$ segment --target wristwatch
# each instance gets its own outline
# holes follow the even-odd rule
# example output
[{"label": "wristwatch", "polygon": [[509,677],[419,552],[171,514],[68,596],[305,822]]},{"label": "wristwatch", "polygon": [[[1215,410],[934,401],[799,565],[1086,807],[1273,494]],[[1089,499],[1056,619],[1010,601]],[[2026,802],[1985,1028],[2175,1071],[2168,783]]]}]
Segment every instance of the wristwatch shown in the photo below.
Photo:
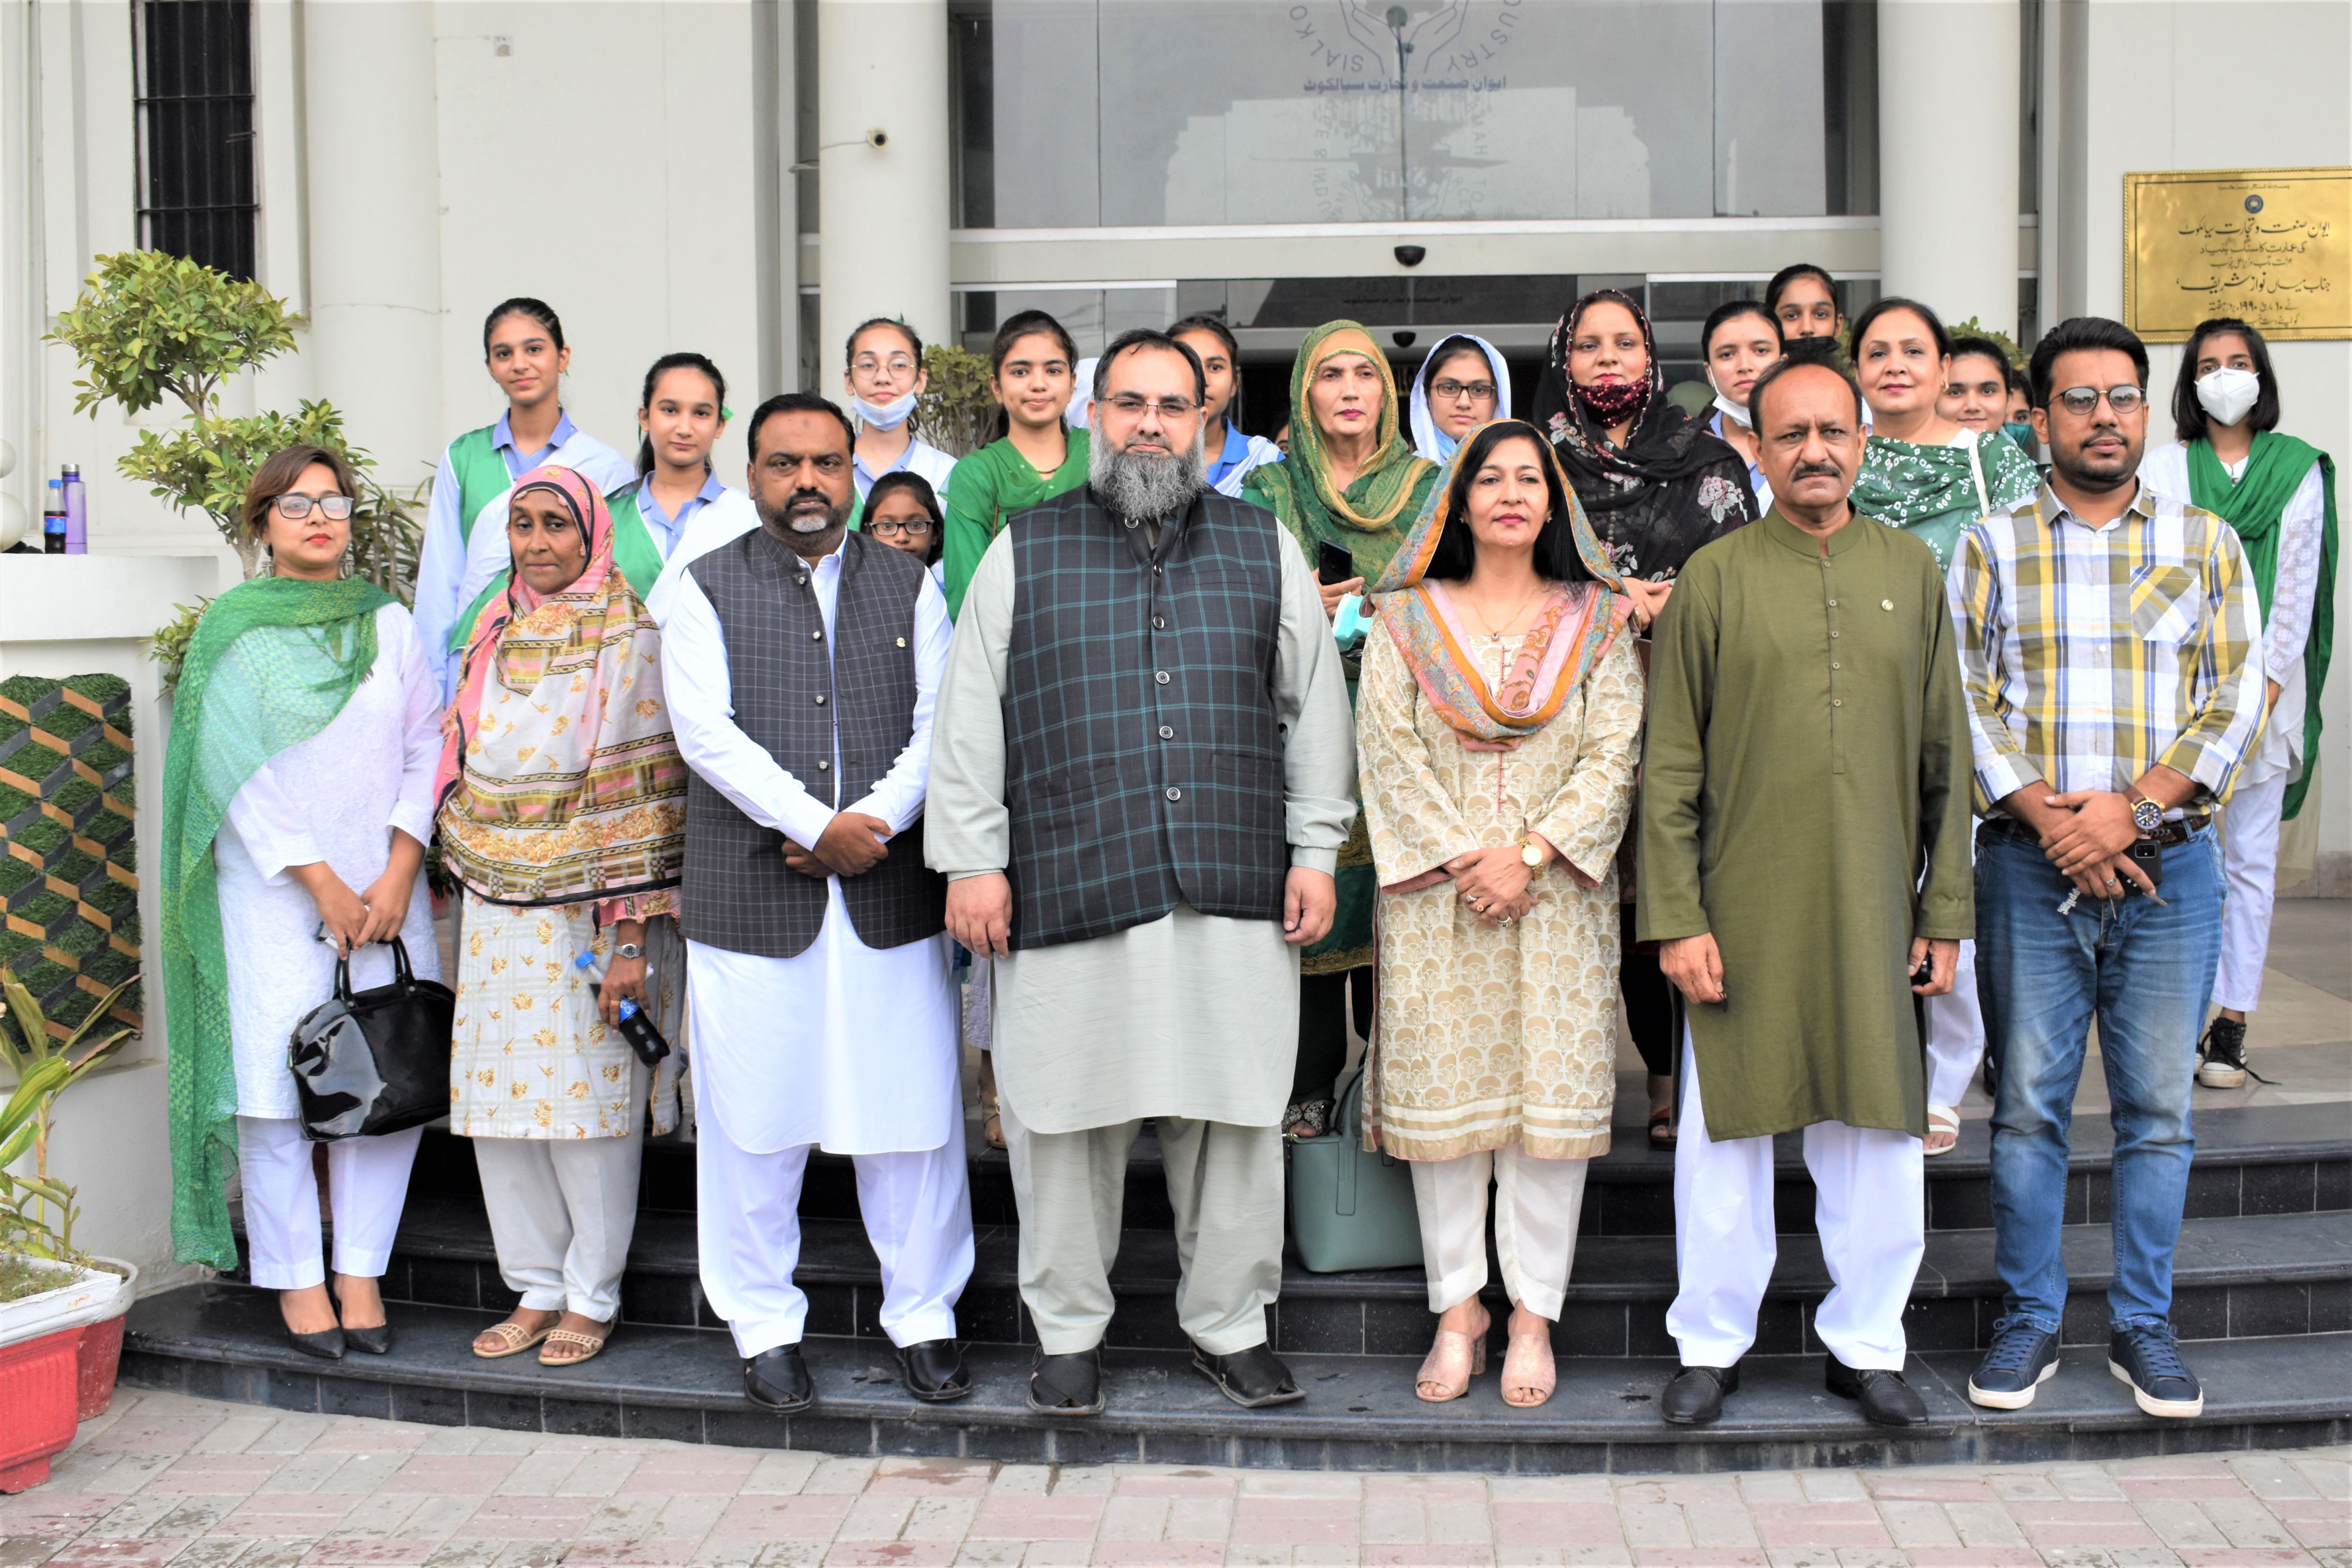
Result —
[{"label": "wristwatch", "polygon": [[2126,794],[2131,804],[2131,814],[2137,832],[2143,837],[2154,834],[2162,826],[2164,819],[2164,807],[2140,792],[2136,784],[2127,787]]},{"label": "wristwatch", "polygon": [[615,945],[614,950],[615,957],[627,960],[641,960],[645,955],[644,949],[641,944],[630,942],[623,942]]},{"label": "wristwatch", "polygon": [[1545,863],[1544,851],[1531,839],[1522,841],[1520,847],[1520,858],[1524,865],[1532,869],[1541,869]]}]

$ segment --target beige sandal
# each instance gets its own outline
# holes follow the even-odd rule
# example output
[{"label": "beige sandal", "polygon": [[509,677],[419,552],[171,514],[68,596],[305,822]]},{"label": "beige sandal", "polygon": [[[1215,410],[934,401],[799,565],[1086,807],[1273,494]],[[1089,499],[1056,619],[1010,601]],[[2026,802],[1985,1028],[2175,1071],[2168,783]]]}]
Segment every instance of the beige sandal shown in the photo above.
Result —
[{"label": "beige sandal", "polygon": [[1438,1329],[1431,1350],[1415,1376],[1415,1396],[1427,1403],[1445,1403],[1466,1395],[1471,1378],[1485,1373],[1491,1316],[1482,1309],[1475,1331],[1466,1331]]},{"label": "beige sandal", "polygon": [[[542,1366],[562,1367],[575,1365],[593,1358],[604,1347],[608,1334],[593,1335],[555,1328],[545,1336],[546,1342],[538,1359]],[[547,1352],[558,1346],[578,1347],[581,1354],[551,1358]]]},{"label": "beige sandal", "polygon": [[[1503,1402],[1516,1408],[1534,1408],[1546,1403],[1556,1388],[1556,1366],[1548,1324],[1544,1333],[1510,1334],[1500,1381]],[[1516,1397],[1523,1394],[1532,1397]]]},{"label": "beige sandal", "polygon": [[[510,1319],[494,1325],[477,1337],[472,1352],[479,1359],[501,1359],[520,1353],[541,1344],[556,1328],[552,1321],[534,1331],[526,1328]],[[502,1342],[505,1348],[486,1352],[479,1343],[480,1338],[494,1336]]]}]

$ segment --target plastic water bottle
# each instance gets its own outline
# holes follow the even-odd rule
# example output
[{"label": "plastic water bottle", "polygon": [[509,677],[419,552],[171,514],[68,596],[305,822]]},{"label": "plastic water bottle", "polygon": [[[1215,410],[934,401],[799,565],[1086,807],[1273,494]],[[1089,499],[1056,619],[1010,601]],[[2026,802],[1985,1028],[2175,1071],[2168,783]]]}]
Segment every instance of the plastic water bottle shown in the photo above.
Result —
[{"label": "plastic water bottle", "polygon": [[45,503],[42,543],[44,553],[54,555],[67,553],[68,520],[63,497],[63,483],[61,479],[47,480],[47,498]]},{"label": "plastic water bottle", "polygon": [[65,552],[73,554],[87,553],[87,501],[86,488],[77,464],[65,464],[60,474],[67,523]]},{"label": "plastic water bottle", "polygon": [[[653,1022],[634,999],[623,998],[618,1003],[619,1029],[642,1063],[651,1068],[669,1054],[669,1047]],[[575,966],[587,973],[593,993],[601,998],[601,986],[607,966],[592,952],[583,952],[574,959]]]}]

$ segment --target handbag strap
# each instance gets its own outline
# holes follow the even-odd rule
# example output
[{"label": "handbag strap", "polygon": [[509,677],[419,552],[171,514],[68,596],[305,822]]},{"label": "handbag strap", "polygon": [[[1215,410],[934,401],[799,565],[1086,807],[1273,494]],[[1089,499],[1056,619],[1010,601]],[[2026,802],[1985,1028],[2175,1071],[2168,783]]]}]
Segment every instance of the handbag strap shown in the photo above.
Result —
[{"label": "handbag strap", "polygon": [[338,1000],[347,1004],[352,999],[349,956],[341,948],[340,942],[337,945],[337,957],[333,995]]},{"label": "handbag strap", "polygon": [[1989,493],[1982,470],[1979,444],[1972,437],[1969,448],[1973,479],[1979,503],[1979,514],[1980,519],[1990,513]]},{"label": "handbag strap", "polygon": [[392,948],[396,983],[404,992],[414,991],[415,982],[403,938],[396,931],[388,939]]},{"label": "handbag strap", "polygon": [[1345,1218],[1357,1215],[1359,1168],[1363,1153],[1355,1146],[1363,1074],[1361,1068],[1338,1090],[1334,1117],[1339,1135],[1335,1212]]}]

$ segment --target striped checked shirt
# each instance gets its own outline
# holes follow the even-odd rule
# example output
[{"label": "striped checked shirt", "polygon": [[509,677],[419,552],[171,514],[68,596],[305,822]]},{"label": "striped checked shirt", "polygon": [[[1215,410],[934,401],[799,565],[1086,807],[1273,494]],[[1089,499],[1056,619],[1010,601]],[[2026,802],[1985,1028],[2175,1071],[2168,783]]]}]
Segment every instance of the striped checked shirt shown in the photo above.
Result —
[{"label": "striped checked shirt", "polygon": [[2045,483],[2029,506],[1983,518],[1966,532],[1949,587],[1969,698],[1979,813],[2040,779],[2058,792],[2121,790],[2155,763],[2176,769],[2201,786],[2191,804],[2200,810],[2223,798],[2265,717],[2256,588],[2233,531],[2216,515],[2141,487],[2129,507],[2113,521],[2095,527],[2069,512]]}]

